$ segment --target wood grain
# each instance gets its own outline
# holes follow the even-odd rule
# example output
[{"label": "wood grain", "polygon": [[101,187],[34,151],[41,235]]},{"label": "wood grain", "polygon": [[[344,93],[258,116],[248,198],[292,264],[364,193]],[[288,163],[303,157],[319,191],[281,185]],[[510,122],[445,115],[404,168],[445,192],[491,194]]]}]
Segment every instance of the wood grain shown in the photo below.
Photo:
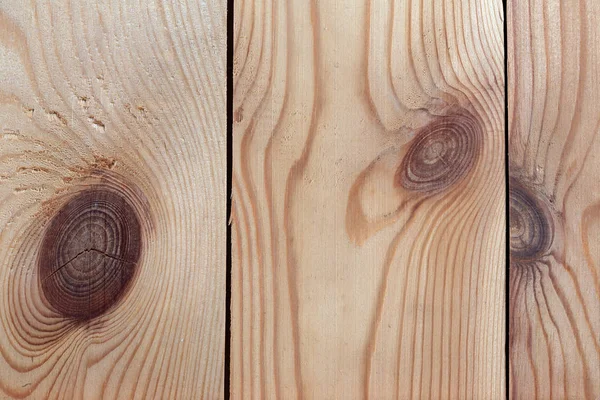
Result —
[{"label": "wood grain", "polygon": [[508,4],[508,77],[510,188],[510,226],[511,242],[509,326],[510,366],[510,399],[600,399],[600,247],[597,241],[600,225],[600,189],[596,183],[600,167],[598,134],[600,126],[600,59],[600,3],[592,0],[510,0]]},{"label": "wood grain", "polygon": [[223,399],[226,196],[226,110],[225,105],[226,1],[85,1],[9,0],[0,4],[0,398],[64,399],[129,398]]},{"label": "wood grain", "polygon": [[233,259],[232,300],[231,394],[234,399],[416,399],[439,398],[503,399],[505,395],[505,236],[503,6],[501,1],[424,0],[291,2],[280,0],[238,0],[234,8],[234,100],[232,244]]}]

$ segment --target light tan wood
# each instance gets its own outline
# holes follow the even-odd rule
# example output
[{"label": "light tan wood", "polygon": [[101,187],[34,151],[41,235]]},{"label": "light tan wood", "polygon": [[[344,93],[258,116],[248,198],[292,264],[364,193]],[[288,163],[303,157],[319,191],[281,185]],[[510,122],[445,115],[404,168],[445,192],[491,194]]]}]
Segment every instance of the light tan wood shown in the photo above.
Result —
[{"label": "light tan wood", "polygon": [[[134,398],[223,399],[226,214],[226,1],[87,1],[9,0],[0,2],[0,398],[65,399]],[[132,285],[118,304],[92,319],[77,310],[56,311],[40,286],[38,251],[50,220],[67,200],[89,187],[102,187],[125,196],[139,213],[143,246]],[[104,257],[104,267],[109,261],[132,262],[93,248],[80,257]],[[64,317],[71,311],[76,318]]]},{"label": "light tan wood", "polygon": [[419,399],[436,398],[503,399],[505,395],[505,234],[503,8],[502,1],[418,0],[370,1],[285,1],[239,0],[234,3],[234,32],[233,239],[231,390],[233,399]]},{"label": "light tan wood", "polygon": [[600,62],[600,3],[593,0],[510,0],[508,4],[508,62],[509,152],[511,183],[511,203],[510,322],[510,399],[600,399],[600,247],[597,240],[600,227],[600,188],[597,183],[600,167],[598,134],[600,126]]}]

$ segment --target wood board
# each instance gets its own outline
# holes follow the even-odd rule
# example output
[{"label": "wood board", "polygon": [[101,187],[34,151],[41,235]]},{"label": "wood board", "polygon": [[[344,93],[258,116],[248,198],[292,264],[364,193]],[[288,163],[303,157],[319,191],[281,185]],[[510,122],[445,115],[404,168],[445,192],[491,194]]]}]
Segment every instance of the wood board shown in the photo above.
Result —
[{"label": "wood board", "polygon": [[131,398],[223,399],[225,299],[226,199],[226,1],[85,1],[9,0],[0,2],[0,398],[64,399]]},{"label": "wood board", "polygon": [[231,392],[233,399],[301,399],[472,398],[503,399],[505,395],[505,185],[503,5],[501,1],[426,1],[410,0],[350,2],[332,1],[289,2],[281,0],[241,0],[234,2],[234,113],[233,142]]},{"label": "wood board", "polygon": [[598,56],[600,52],[600,5],[597,1],[555,0],[510,0],[507,12],[508,93],[510,194],[510,245],[511,249],[509,297],[509,321],[510,399],[599,399],[600,394],[600,247],[596,241],[600,226],[600,189],[597,184],[600,167],[598,134],[600,126],[600,66]]}]

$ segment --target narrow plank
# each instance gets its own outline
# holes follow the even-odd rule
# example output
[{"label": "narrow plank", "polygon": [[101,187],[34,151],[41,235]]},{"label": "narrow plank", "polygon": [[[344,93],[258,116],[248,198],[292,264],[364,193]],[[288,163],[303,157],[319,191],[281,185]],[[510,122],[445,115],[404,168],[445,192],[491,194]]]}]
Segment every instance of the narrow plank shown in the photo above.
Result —
[{"label": "narrow plank", "polygon": [[600,126],[600,66],[598,56],[600,52],[600,3],[592,0],[510,0],[508,4],[508,72],[510,197],[510,245],[511,251],[509,297],[510,399],[600,399],[600,247],[596,240],[600,227],[600,189],[597,184],[600,161],[597,156],[600,144],[597,139]]},{"label": "narrow plank", "polygon": [[503,399],[505,394],[505,234],[503,5],[501,1],[411,0],[352,2],[329,1],[238,0],[234,10],[234,100],[232,242],[233,259],[231,364],[232,398],[256,399],[297,398],[331,399],[446,398]]},{"label": "narrow plank", "polygon": [[10,0],[0,2],[0,398],[67,399],[142,398],[223,399],[225,296],[226,164],[226,2],[103,0],[84,1]]}]

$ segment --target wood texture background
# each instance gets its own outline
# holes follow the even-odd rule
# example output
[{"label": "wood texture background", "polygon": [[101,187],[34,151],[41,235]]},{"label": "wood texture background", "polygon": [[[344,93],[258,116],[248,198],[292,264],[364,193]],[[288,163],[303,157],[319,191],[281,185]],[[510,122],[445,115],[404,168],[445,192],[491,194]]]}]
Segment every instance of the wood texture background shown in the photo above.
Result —
[{"label": "wood texture background", "polygon": [[[223,397],[226,216],[226,1],[86,1],[8,0],[0,2],[0,398],[67,399],[122,398],[147,398],[214,399]],[[103,315],[82,325],[60,317],[47,308],[37,284],[36,257],[42,234],[54,209],[77,190],[99,182],[132,192],[147,201],[148,216],[143,221],[147,244],[139,264],[140,273],[122,303]]]},{"label": "wood texture background", "polygon": [[505,395],[505,235],[503,2],[458,0],[330,1],[237,0],[234,9],[234,99],[232,243],[233,258],[231,375],[233,399],[272,399],[279,398],[335,399],[445,398],[503,399]]},{"label": "wood texture background", "polygon": [[512,256],[510,268],[510,341],[510,394],[512,399],[600,399],[600,246],[597,239],[600,232],[600,188],[598,181],[600,143],[597,139],[600,127],[600,3],[592,0],[510,0],[508,4],[508,63],[509,151],[511,182],[511,193],[518,187],[523,188],[544,212],[542,222],[519,226],[518,219],[528,212],[511,196],[511,236],[533,232],[546,233],[546,244],[536,247],[537,240],[525,242],[535,254],[526,261]]}]

